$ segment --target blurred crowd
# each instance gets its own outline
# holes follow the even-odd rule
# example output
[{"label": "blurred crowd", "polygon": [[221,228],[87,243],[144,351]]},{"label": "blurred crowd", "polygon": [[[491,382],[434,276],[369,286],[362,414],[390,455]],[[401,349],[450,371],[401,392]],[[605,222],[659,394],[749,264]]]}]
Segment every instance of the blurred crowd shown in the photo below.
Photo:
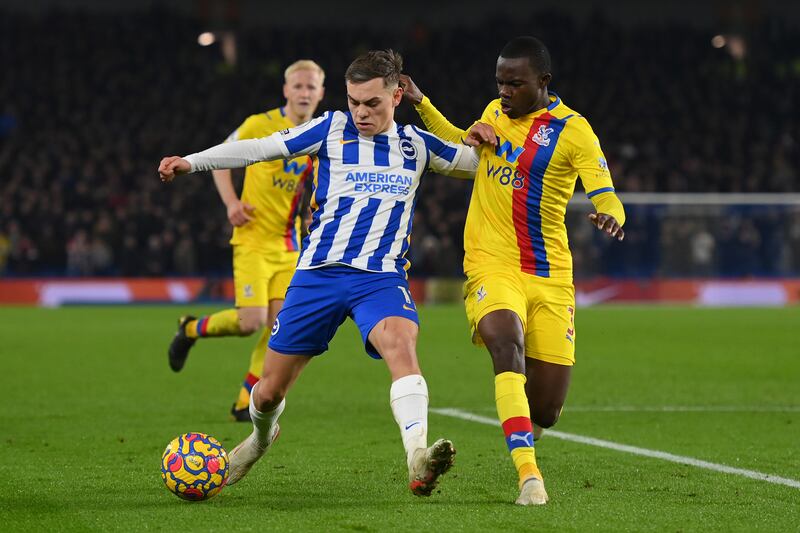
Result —
[{"label": "blurred crowd", "polygon": [[[250,114],[282,104],[282,70],[296,58],[313,58],[327,71],[327,93],[320,110],[345,108],[343,73],[352,58],[369,48],[393,48],[403,53],[407,72],[452,122],[466,128],[495,96],[494,62],[508,35],[537,34],[548,44],[553,58],[553,90],[589,120],[600,138],[619,192],[800,192],[800,40],[796,31],[775,18],[764,20],[745,35],[746,53],[742,59],[710,45],[711,31],[673,25],[622,28],[599,13],[583,22],[558,12],[541,12],[513,20],[483,21],[478,28],[440,29],[421,22],[409,27],[344,32],[329,28],[237,30],[237,64],[225,62],[219,46],[198,47],[197,35],[206,28],[202,21],[156,10],[123,15],[58,11],[42,16],[0,12],[0,273],[7,276],[52,275],[93,276],[230,275],[230,226],[209,174],[193,175],[166,186],[157,179],[156,168],[162,155],[190,153],[220,142]],[[584,220],[588,205],[570,212],[568,223],[577,275],[757,275],[800,274],[800,215],[792,209],[694,213],[629,206],[628,237],[621,245],[604,241]],[[413,276],[460,276],[463,228],[472,183],[438,176],[427,176],[420,189],[410,254]],[[397,121],[421,124],[411,108],[399,107]],[[503,32],[485,32],[486,27],[503,27]]]}]

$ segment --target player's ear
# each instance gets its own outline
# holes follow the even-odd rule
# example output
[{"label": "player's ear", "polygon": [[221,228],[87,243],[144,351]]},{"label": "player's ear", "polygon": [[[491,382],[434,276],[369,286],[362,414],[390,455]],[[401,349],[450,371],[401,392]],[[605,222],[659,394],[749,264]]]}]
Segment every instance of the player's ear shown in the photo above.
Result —
[{"label": "player's ear", "polygon": [[393,107],[397,107],[400,103],[402,100],[403,93],[403,89],[398,85],[393,91]]},{"label": "player's ear", "polygon": [[544,88],[548,86],[553,76],[549,73],[545,73],[547,74],[543,74],[540,78],[540,84],[541,88]]}]

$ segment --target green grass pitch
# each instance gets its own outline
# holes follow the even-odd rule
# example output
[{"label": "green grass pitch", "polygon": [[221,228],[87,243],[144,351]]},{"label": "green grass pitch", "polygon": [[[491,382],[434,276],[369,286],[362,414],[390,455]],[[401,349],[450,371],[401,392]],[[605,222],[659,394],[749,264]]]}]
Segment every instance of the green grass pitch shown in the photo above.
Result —
[{"label": "green grass pitch", "polygon": [[[130,306],[126,307],[0,308],[0,513],[3,531],[624,531],[797,531],[800,526],[800,488],[788,486],[568,441],[545,435],[536,448],[552,502],[541,508],[514,507],[516,476],[499,428],[431,412],[429,440],[446,435],[458,448],[455,466],[431,498],[414,498],[407,489],[402,445],[388,405],[389,376],[384,364],[366,356],[351,321],[342,326],[328,352],[310,364],[288,397],[280,441],[244,480],[206,503],[183,502],[168,492],[160,481],[160,456],[167,443],[180,432],[197,431],[212,434],[229,450],[250,432],[250,426],[227,419],[256,338],[200,340],[180,374],[170,372],[165,350],[182,311],[211,312],[221,307]],[[604,306],[579,310],[577,317],[577,359],[569,399],[556,430],[800,480],[800,309],[714,309]],[[420,360],[429,385],[431,408],[455,408],[494,418],[493,383],[488,353],[470,345],[461,306],[433,306],[421,309]]]}]

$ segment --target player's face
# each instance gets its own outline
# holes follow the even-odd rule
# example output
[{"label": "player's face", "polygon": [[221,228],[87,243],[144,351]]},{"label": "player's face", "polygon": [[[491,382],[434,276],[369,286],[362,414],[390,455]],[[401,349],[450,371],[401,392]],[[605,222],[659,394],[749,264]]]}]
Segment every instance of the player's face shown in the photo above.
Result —
[{"label": "player's face", "polygon": [[304,121],[309,120],[313,115],[319,103],[324,95],[324,89],[321,76],[317,71],[311,70],[299,70],[292,72],[287,78],[283,90],[290,113]]},{"label": "player's face", "polygon": [[394,111],[402,97],[402,90],[396,85],[384,88],[384,78],[375,78],[366,82],[360,83],[346,82],[348,105],[356,126],[360,134],[364,136],[373,136],[389,129],[394,119]]},{"label": "player's face", "polygon": [[496,81],[501,102],[501,110],[511,118],[517,118],[547,106],[548,101],[547,86],[551,77],[549,73],[543,75],[532,68],[527,58],[507,58],[499,57],[496,66]]}]

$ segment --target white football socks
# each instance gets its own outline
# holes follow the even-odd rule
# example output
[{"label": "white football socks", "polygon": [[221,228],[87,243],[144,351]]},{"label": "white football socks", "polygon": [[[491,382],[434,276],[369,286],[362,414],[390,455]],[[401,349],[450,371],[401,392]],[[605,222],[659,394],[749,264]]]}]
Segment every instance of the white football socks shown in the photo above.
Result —
[{"label": "white football socks", "polygon": [[264,412],[258,411],[254,405],[254,398],[258,382],[252,387],[249,406],[249,411],[254,428],[253,436],[259,445],[265,447],[270,444],[270,436],[274,427],[285,408],[285,398],[271,411]]},{"label": "white football socks", "polygon": [[419,448],[427,448],[428,404],[428,391],[426,381],[422,375],[408,375],[393,382],[390,391],[390,405],[396,421],[399,426],[403,443],[407,456],[407,463],[410,465],[414,451]]}]

